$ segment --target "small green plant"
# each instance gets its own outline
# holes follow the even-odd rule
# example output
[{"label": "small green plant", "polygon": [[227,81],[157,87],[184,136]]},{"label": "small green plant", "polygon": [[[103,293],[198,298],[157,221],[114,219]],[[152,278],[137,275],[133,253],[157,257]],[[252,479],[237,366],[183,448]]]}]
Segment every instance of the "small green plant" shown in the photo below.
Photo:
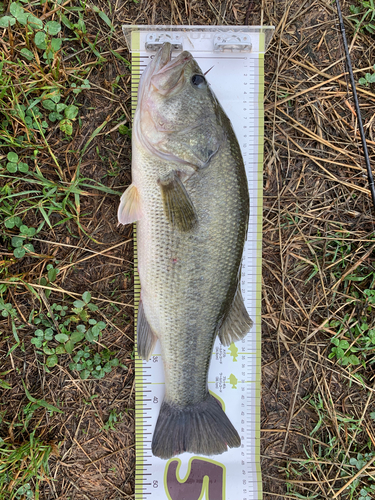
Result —
[{"label": "small green plant", "polygon": [[25,385],[24,381],[22,381],[25,392],[29,402],[23,409],[24,419],[22,419],[22,424],[25,430],[26,430],[30,421],[34,414],[34,412],[40,408],[45,408],[49,412],[50,417],[55,413],[61,413],[63,411],[44,400],[34,398],[30,393]]},{"label": "small green plant", "polygon": [[17,316],[17,311],[13,306],[11,303],[4,303],[4,299],[0,299],[0,306],[1,316],[5,318],[9,316],[12,318],[18,317]]},{"label": "small green plant", "polygon": [[[70,363],[69,368],[80,372],[81,379],[86,379],[90,376],[97,378],[102,378],[116,366],[119,366],[119,360],[112,357],[113,353],[107,349],[103,349],[100,353],[94,353],[88,345],[84,346],[81,341],[86,341],[92,344],[97,343],[102,332],[106,327],[106,322],[98,321],[89,315],[97,310],[97,306],[91,303],[91,296],[90,292],[84,292],[81,300],[74,300],[73,307],[63,306],[54,302],[51,306],[51,311],[46,314],[41,312],[34,316],[33,311],[30,315],[29,321],[36,326],[31,342],[36,348],[39,355],[46,356],[45,366],[50,369],[58,364],[60,355],[72,354],[75,349],[79,349],[73,358],[74,363]],[[56,278],[58,270],[49,264],[48,277],[52,281]],[[4,304],[3,308],[8,312],[10,304]],[[58,324],[58,331],[55,329]]]},{"label": "small green plant", "polygon": [[0,28],[7,28],[11,26],[14,26],[17,22],[22,25],[27,25],[31,28],[37,29],[43,27],[43,22],[39,19],[33,15],[25,11],[23,7],[18,2],[12,2],[9,9],[11,16],[4,16],[0,18]]},{"label": "small green plant", "polygon": [[375,485],[371,485],[370,487],[366,487],[361,489],[359,493],[360,495],[358,498],[358,500],[373,500],[375,493]]},{"label": "small green plant", "polygon": [[[17,118],[23,122],[28,130],[28,134],[30,138],[34,137],[35,132],[40,132],[40,130],[44,133],[48,128],[48,124],[45,120],[44,117],[39,108],[36,104],[41,100],[37,99],[32,101],[31,101],[29,105],[27,106],[23,104],[16,103],[13,110],[10,112],[13,117]],[[24,172],[28,171],[20,168],[19,167],[17,171]],[[9,171],[8,164],[7,166]]]},{"label": "small green plant", "polygon": [[75,82],[71,83],[71,88],[74,94],[78,94],[82,92],[85,89],[91,89],[91,86],[88,79],[84,79],[81,85],[77,85]]},{"label": "small green plant", "polygon": [[3,298],[0,298],[0,310],[2,318],[9,318],[11,323],[12,330],[13,336],[16,342],[10,349],[9,352],[10,353],[20,345],[20,341],[17,330],[23,327],[22,324],[17,327],[15,321],[18,316],[18,313],[11,303],[5,303]]},{"label": "small green plant", "polygon": [[[361,364],[366,369],[366,361],[370,358],[370,364],[375,363],[375,329],[370,328],[365,317],[359,319],[351,318],[346,314],[342,321],[333,321],[329,324],[332,328],[337,329],[337,335],[330,340],[334,345],[329,356],[330,359],[337,358],[338,363],[343,366],[351,365],[355,366]],[[371,290],[364,290],[365,295],[370,293],[369,297],[372,301],[375,297]]]},{"label": "small green plant", "polygon": [[11,240],[11,244],[14,249],[13,253],[16,258],[21,258],[28,252],[36,252],[32,244],[27,242],[27,239],[32,238],[36,233],[35,228],[26,226],[22,221],[20,217],[11,217],[5,220],[4,224],[7,229],[19,228],[19,234],[12,237]]},{"label": "small green plant", "polygon": [[28,498],[32,499],[34,498],[34,494],[32,489],[30,483],[23,484],[25,485],[20,486],[16,492],[16,496],[17,500],[20,499],[20,500],[24,498],[28,499]]},{"label": "small green plant", "polygon": [[[46,286],[52,284],[56,279],[59,272],[59,269],[54,267],[53,264],[49,264],[46,266],[47,272],[47,277],[43,276],[39,281],[39,285]],[[62,307],[55,304],[53,304],[53,308],[57,307],[56,308],[56,311],[63,311],[59,314],[64,317],[66,311],[65,307],[68,307],[66,306]],[[52,291],[52,290],[47,288],[44,292],[47,298],[49,297]]]},{"label": "small green plant", "polygon": [[11,173],[15,173],[18,171],[22,173],[26,173],[29,169],[28,163],[20,162],[17,154],[13,152],[9,152],[7,156],[8,162],[6,166],[7,170]]},{"label": "small green plant", "polygon": [[119,415],[116,410],[117,409],[112,409],[110,412],[107,422],[104,424],[103,429],[104,430],[108,431],[109,430],[115,430],[115,425],[119,422],[120,422],[122,418],[122,414],[120,413]]},{"label": "small green plant", "polygon": [[96,398],[100,397],[99,396],[98,394],[94,394],[92,395],[87,399],[83,398],[83,400],[84,404],[89,405],[91,405],[93,400]]},{"label": "small green plant", "polygon": [[121,135],[126,135],[131,138],[131,133],[132,133],[131,129],[124,124],[119,126],[118,130]]},{"label": "small green plant", "polygon": [[[356,457],[350,457],[349,464],[355,467],[359,472],[374,456],[374,452],[370,453],[358,453]],[[363,486],[359,492],[358,500],[372,500],[375,492],[375,484]],[[348,488],[352,495],[354,495],[357,489],[360,485],[360,478],[354,480],[352,485]],[[369,476],[370,481],[372,476]],[[355,498],[354,496],[351,498]]]},{"label": "small green plant", "polygon": [[72,371],[75,370],[79,372],[81,379],[85,380],[90,376],[99,379],[103,378],[106,373],[110,373],[114,367],[119,366],[119,359],[110,357],[115,353],[113,353],[107,349],[102,350],[100,353],[94,352],[86,345],[83,350],[81,348],[73,358],[73,362],[69,364],[69,367]]},{"label": "small green plant", "polygon": [[[340,365],[345,366],[349,364],[354,365],[359,365],[360,361],[358,357],[351,352],[357,352],[356,348],[351,348],[349,342],[346,340],[341,340],[335,336],[331,341],[336,347],[333,347],[329,356],[329,359],[336,357]],[[332,322],[330,326],[333,326]]]},{"label": "small green plant", "polygon": [[359,0],[359,6],[351,5],[350,10],[352,14],[351,18],[355,26],[357,31],[358,29],[363,32],[367,31],[370,35],[375,33],[375,5],[374,0]]},{"label": "small green plant", "polygon": [[[73,127],[72,120],[74,120],[78,113],[78,107],[74,105],[68,105],[64,103],[60,103],[61,94],[51,96],[51,99],[47,99],[42,102],[42,106],[46,109],[50,111],[48,118],[52,122],[59,121],[59,125],[61,130],[67,135],[72,135]],[[65,117],[66,118],[60,113],[64,112]]]},{"label": "small green plant", "polygon": [[341,268],[345,268],[346,264],[346,258],[351,254],[352,250],[353,244],[350,240],[347,242],[346,237],[350,238],[350,233],[343,232],[341,233],[334,233],[334,239],[327,242],[326,255],[327,259],[331,264],[335,263]]},{"label": "small green plant", "polygon": [[[31,342],[37,349],[41,349],[39,353],[47,356],[45,365],[49,368],[54,367],[58,362],[58,355],[67,354],[72,354],[75,346],[85,338],[88,342],[93,342],[97,341],[101,332],[107,325],[102,321],[98,321],[90,317],[89,311],[93,311],[97,310],[97,306],[90,303],[91,295],[88,291],[82,295],[82,300],[77,300],[73,302],[74,307],[70,311],[70,315],[68,306],[64,306],[55,303],[51,305],[51,311],[46,314],[40,313],[35,317],[30,319],[37,327]],[[49,279],[53,281],[56,278],[58,270],[49,264],[48,275]],[[59,331],[55,330],[58,323]]]},{"label": "small green plant", "polygon": [[87,309],[93,312],[97,310],[97,306],[96,305],[91,303],[91,294],[88,292],[84,292],[82,295],[82,300],[75,300],[73,303],[74,307],[73,311],[75,312],[77,316],[76,321],[79,321],[80,318],[83,321],[88,321],[89,317]]},{"label": "small green plant", "polygon": [[36,233],[36,228],[26,226],[19,217],[15,217],[11,219],[9,219],[5,222],[6,228],[13,224],[13,228],[18,226],[19,230],[19,235],[12,237],[11,242],[12,247],[14,248],[13,253],[16,258],[19,259],[25,256],[26,253],[31,252],[35,252],[34,246],[31,243],[27,242],[28,239],[33,237]]},{"label": "small green plant", "polygon": [[10,371],[9,369],[8,371],[2,372],[0,372],[0,388],[3,389],[11,389],[11,385],[7,382],[1,378],[2,376],[7,375]]},{"label": "small green plant", "polygon": [[[367,86],[372,83],[375,83],[375,73],[367,73],[364,75],[366,76],[359,79],[359,84]],[[375,71],[375,64],[373,67]]]},{"label": "small green plant", "polygon": [[372,311],[375,306],[375,290],[373,289],[367,289],[363,292],[366,299],[366,303],[368,312],[371,313]]}]

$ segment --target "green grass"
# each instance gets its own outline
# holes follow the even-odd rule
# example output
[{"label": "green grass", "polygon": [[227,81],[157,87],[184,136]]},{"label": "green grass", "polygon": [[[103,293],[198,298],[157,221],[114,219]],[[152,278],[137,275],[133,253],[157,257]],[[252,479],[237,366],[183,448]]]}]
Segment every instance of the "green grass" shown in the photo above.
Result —
[{"label": "green grass", "polygon": [[359,30],[363,32],[367,32],[369,34],[375,34],[375,4],[374,0],[358,0],[358,5],[351,5],[350,9],[352,16],[350,17],[356,28],[356,31]]},{"label": "green grass", "polygon": [[[116,368],[128,369],[117,357],[117,349],[107,349],[104,338],[108,324],[89,291],[71,296],[59,287],[61,267],[56,254],[47,255],[41,251],[43,241],[54,240],[54,234],[63,228],[77,244],[83,235],[93,242],[97,242],[83,222],[90,214],[82,208],[90,198],[122,194],[105,184],[107,179],[119,174],[119,164],[109,165],[107,173],[97,180],[81,175],[84,157],[93,141],[110,121],[105,120],[88,135],[77,152],[72,145],[86,119],[83,110],[84,94],[92,89],[91,74],[93,68],[102,69],[107,60],[99,43],[99,32],[94,40],[90,34],[86,24],[96,22],[104,28],[109,43],[114,29],[108,16],[96,6],[88,7],[86,0],[64,5],[64,0],[21,1],[0,4],[0,30],[3,44],[0,56],[0,241],[3,259],[0,265],[0,320],[3,327],[0,331],[0,341],[7,350],[6,359],[33,353],[38,371],[45,377],[62,365],[75,380],[101,379]],[[33,397],[24,379],[18,380],[23,371],[17,368],[0,372],[0,389],[5,393],[17,389],[17,381],[22,393],[17,415],[12,421],[1,417],[0,458],[0,500],[38,499],[42,482],[49,481],[49,460],[52,454],[57,454],[57,446],[42,439],[38,424],[44,415],[50,418],[63,412],[63,404],[51,405],[49,396],[42,399]],[[119,416],[113,411],[105,428],[113,430]],[[129,63],[112,48],[111,53],[129,70]],[[119,133],[130,139],[131,131],[123,122]],[[120,89],[122,74],[112,83],[112,93]],[[92,55],[89,64],[82,64],[82,55],[88,52]],[[114,117],[112,126],[125,121],[122,113]],[[66,168],[66,158],[73,169]]]},{"label": "green grass", "polygon": [[48,461],[52,453],[58,454],[56,444],[47,444],[37,437],[36,438],[33,431],[27,441],[17,444],[10,443],[0,439],[0,500],[4,500],[39,499],[40,486],[43,481],[50,481],[54,479],[49,477],[49,468]]}]

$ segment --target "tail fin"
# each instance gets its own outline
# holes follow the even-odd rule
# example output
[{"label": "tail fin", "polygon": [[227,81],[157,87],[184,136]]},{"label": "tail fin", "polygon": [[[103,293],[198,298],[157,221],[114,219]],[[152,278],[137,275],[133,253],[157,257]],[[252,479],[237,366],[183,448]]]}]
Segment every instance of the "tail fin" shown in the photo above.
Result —
[{"label": "tail fin", "polygon": [[205,400],[197,404],[181,409],[163,401],[156,425],[152,442],[152,453],[156,456],[164,459],[168,459],[185,451],[197,454],[208,455],[220,454],[227,451],[227,447],[239,447],[241,443],[239,435],[215,398],[209,394]]}]

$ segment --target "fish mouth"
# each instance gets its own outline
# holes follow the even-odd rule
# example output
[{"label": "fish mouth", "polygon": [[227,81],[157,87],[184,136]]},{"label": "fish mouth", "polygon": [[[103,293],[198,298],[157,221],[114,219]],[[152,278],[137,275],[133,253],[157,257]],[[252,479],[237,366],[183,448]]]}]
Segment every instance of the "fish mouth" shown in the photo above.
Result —
[{"label": "fish mouth", "polygon": [[151,75],[157,74],[161,70],[169,63],[171,62],[172,46],[169,42],[165,42],[156,54],[150,66],[150,71]]},{"label": "fish mouth", "polygon": [[192,58],[192,56],[189,52],[185,51],[178,55],[175,59],[171,60],[172,52],[172,47],[169,42],[165,42],[158,52],[155,57],[158,67],[159,68],[157,72],[159,74],[180,66],[180,65],[184,67]]},{"label": "fish mouth", "polygon": [[192,59],[192,55],[188,52],[183,52],[174,59],[171,58],[172,47],[170,43],[164,43],[154,59],[156,59],[155,64],[154,71],[150,79],[150,83],[155,90],[164,95],[168,94],[179,89],[182,83],[185,67]]},{"label": "fish mouth", "polygon": [[192,60],[192,55],[188,52],[184,51],[172,60],[172,46],[169,42],[165,42],[156,54],[152,61],[147,67],[142,76],[139,83],[138,100],[142,99],[151,87],[163,94],[166,94],[174,90],[180,81],[184,71],[185,66]]}]

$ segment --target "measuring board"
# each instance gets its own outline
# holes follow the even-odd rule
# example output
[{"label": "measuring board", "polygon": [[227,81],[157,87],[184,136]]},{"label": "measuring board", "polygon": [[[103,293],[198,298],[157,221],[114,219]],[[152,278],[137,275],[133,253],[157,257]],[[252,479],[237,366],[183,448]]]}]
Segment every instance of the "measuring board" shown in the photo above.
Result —
[{"label": "measuring board", "polygon": [[[254,324],[250,332],[243,340],[225,347],[216,338],[208,378],[209,390],[220,400],[224,410],[241,437],[241,447],[227,450],[224,454],[209,457],[184,453],[167,461],[153,456],[151,450],[152,436],[164,394],[164,375],[159,341],[149,361],[141,360],[136,353],[135,368],[136,424],[136,467],[135,500],[144,500],[151,497],[155,500],[258,500],[262,498],[262,487],[260,467],[260,409],[261,281],[262,210],[264,125],[263,93],[264,81],[264,52],[273,33],[273,27],[193,26],[124,26],[123,30],[132,55],[132,105],[133,117],[136,108],[138,83],[141,75],[158,48],[167,40],[173,45],[173,58],[183,50],[190,51],[204,73],[211,68],[207,79],[219,101],[231,121],[242,151],[247,175],[250,200],[250,214],[248,234],[243,257],[241,284],[244,301]],[[140,291],[139,277],[135,275],[135,305],[137,310]],[[135,270],[137,265],[135,228]]]}]

